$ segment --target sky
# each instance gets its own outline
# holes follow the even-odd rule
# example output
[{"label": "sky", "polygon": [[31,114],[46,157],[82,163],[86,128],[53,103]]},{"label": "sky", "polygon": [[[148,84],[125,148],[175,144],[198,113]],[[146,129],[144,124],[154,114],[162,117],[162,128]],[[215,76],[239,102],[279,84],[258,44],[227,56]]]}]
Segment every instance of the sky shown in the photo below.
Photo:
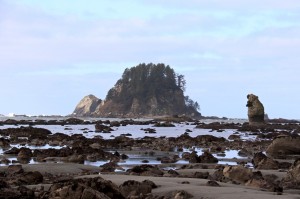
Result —
[{"label": "sky", "polygon": [[86,95],[93,94],[103,100],[108,91],[121,76],[124,70],[142,63],[164,63],[171,66],[176,72],[185,76],[187,87],[185,94],[200,104],[200,112],[205,116],[214,116],[236,118],[247,118],[247,94],[252,93],[258,96],[270,118],[300,119],[300,0],[294,0],[185,0],[67,0],[0,0],[0,113],[6,115],[10,113],[36,115],[42,114],[51,115],[66,115],[72,113],[78,102]]}]

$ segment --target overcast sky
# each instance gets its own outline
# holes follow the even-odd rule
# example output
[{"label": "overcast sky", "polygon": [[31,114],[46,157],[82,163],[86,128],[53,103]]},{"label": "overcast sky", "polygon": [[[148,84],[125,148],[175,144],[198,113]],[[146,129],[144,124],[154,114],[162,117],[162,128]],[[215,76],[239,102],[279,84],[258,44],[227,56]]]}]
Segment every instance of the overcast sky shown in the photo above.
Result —
[{"label": "overcast sky", "polygon": [[125,68],[133,67],[141,63],[164,63],[171,66],[176,72],[184,75],[187,82],[186,95],[200,104],[202,114],[208,116],[212,115],[239,118],[247,118],[246,97],[248,93],[256,94],[264,105],[266,113],[272,118],[300,118],[300,0],[186,0],[52,0],[0,0],[0,78],[1,84],[0,113],[35,114],[67,114],[72,113],[76,105],[85,95],[93,94],[102,99],[105,98],[107,92],[121,76]]}]

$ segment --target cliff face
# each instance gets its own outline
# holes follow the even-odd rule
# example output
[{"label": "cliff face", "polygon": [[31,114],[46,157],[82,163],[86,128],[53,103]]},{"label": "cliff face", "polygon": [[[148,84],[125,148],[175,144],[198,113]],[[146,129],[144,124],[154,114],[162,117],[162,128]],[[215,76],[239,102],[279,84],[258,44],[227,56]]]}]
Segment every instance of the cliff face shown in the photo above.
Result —
[{"label": "cliff face", "polygon": [[165,95],[159,96],[153,96],[147,99],[142,99],[138,97],[134,97],[128,105],[123,104],[118,102],[116,102],[112,99],[106,101],[96,110],[95,115],[103,117],[153,117],[158,116],[181,115],[183,114],[191,116],[201,116],[197,111],[193,110],[192,111],[187,109],[185,103],[183,93],[182,91],[175,91],[169,90]]},{"label": "cliff face", "polygon": [[114,87],[110,89],[104,101],[94,100],[90,97],[84,98],[78,105],[74,112],[81,115],[86,116],[109,117],[152,117],[161,116],[184,115],[192,117],[200,117],[201,115],[197,110],[199,107],[198,103],[191,100],[188,96],[184,96],[185,81],[183,75],[176,74],[173,69],[163,64],[142,64],[125,70],[121,79],[118,80]]},{"label": "cliff face", "polygon": [[93,95],[87,95],[89,96],[85,96],[78,104],[73,112],[73,115],[80,116],[92,116],[97,108],[101,104],[102,100],[99,99]]}]

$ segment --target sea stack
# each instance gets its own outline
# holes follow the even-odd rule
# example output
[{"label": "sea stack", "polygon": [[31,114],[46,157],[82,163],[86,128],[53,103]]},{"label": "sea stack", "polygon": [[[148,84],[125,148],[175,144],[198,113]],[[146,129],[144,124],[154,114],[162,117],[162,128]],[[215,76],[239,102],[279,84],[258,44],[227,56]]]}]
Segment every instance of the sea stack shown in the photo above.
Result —
[{"label": "sea stack", "polygon": [[85,96],[78,104],[72,114],[72,115],[81,116],[92,116],[100,104],[101,104],[102,100],[100,99],[99,99],[93,95],[87,95],[89,96]]},{"label": "sea stack", "polygon": [[184,76],[177,73],[169,66],[162,63],[155,64],[151,63],[147,64],[143,63],[130,68],[126,68],[122,76],[108,92],[104,100],[100,100],[94,96],[90,95],[81,100],[72,115],[81,116],[88,116],[110,118],[150,118],[171,116],[172,117],[183,116],[193,118],[201,118],[201,113],[197,111],[200,109],[198,102],[194,101],[184,94],[186,83]]},{"label": "sea stack", "polygon": [[265,113],[264,112],[264,108],[263,104],[259,101],[258,96],[257,96],[253,94],[248,94],[247,97],[248,101],[247,102],[248,112],[248,116],[249,124],[252,125],[259,125],[264,124],[264,117]]}]

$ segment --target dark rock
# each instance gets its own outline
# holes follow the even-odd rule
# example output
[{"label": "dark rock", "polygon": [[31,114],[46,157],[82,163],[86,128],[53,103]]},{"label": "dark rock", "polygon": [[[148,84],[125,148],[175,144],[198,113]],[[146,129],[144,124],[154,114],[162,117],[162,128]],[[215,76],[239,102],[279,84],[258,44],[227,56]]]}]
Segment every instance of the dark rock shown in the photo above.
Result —
[{"label": "dark rock", "polygon": [[9,140],[4,138],[0,138],[0,148],[5,149],[11,148],[10,147],[10,141]]},{"label": "dark rock", "polygon": [[147,128],[145,129],[141,129],[145,131],[145,133],[154,134],[156,133],[156,129],[151,128]]},{"label": "dark rock", "polygon": [[0,160],[0,163],[3,164],[7,165],[11,163],[11,161],[9,159],[5,158],[4,158]]},{"label": "dark rock", "polygon": [[31,149],[22,147],[19,152],[17,156],[17,160],[22,163],[29,163],[30,160],[32,156],[32,152]]},{"label": "dark rock", "polygon": [[9,188],[10,187],[8,183],[6,181],[2,180],[0,180],[0,190],[1,190],[5,188]]},{"label": "dark rock", "polygon": [[199,157],[200,163],[217,163],[218,161],[219,160],[212,155],[212,154],[207,151],[203,151],[205,152],[200,156]]},{"label": "dark rock", "polygon": [[102,124],[96,123],[95,127],[95,131],[97,132],[106,133],[111,133],[112,130],[113,132],[113,129],[108,126]]},{"label": "dark rock", "polygon": [[175,125],[169,122],[159,122],[154,125],[156,127],[175,127]]},{"label": "dark rock", "polygon": [[200,135],[196,137],[195,136],[195,140],[199,143],[203,143],[205,144],[215,142],[225,142],[226,140],[225,138],[221,137],[217,137],[210,135]]},{"label": "dark rock", "polygon": [[167,172],[170,176],[175,177],[180,175],[178,172],[172,169],[169,169],[171,170],[167,170],[169,171]]},{"label": "dark rock", "polygon": [[268,157],[261,152],[257,153],[255,153],[253,158],[252,161],[254,168],[258,169],[271,170],[275,170],[279,169],[279,165],[278,161],[276,161]]},{"label": "dark rock", "polygon": [[266,151],[267,154],[275,158],[283,158],[287,156],[288,155],[295,155],[300,154],[300,137],[284,136],[280,136],[273,140],[273,141],[268,147]]},{"label": "dark rock", "polygon": [[22,165],[9,165],[6,172],[7,172],[8,175],[14,175],[23,173],[24,171],[22,167]]},{"label": "dark rock", "polygon": [[172,156],[174,157],[162,157],[161,159],[161,163],[173,163],[177,162],[178,157],[176,156]]},{"label": "dark rock", "polygon": [[229,136],[228,139],[231,140],[240,140],[240,138],[241,140],[240,135],[237,135],[233,134]]},{"label": "dark rock", "polygon": [[96,177],[98,178],[87,178],[72,180],[65,181],[54,183],[50,188],[48,196],[45,196],[45,198],[55,198],[76,199],[107,199],[112,198],[117,199],[124,199],[126,198],[122,195],[117,186],[110,181],[106,181],[100,177]]},{"label": "dark rock", "polygon": [[[194,152],[190,153],[189,158],[189,163],[198,163],[198,157],[197,152],[193,151]],[[187,157],[186,155],[185,157]]]},{"label": "dark rock", "polygon": [[299,189],[300,187],[300,159],[296,159],[292,166],[288,171],[286,175],[282,180],[282,183],[285,188],[294,188]]},{"label": "dark rock", "polygon": [[18,177],[18,182],[22,184],[27,184],[29,185],[34,184],[38,184],[43,182],[43,176],[40,172],[36,171],[32,172],[26,172],[20,175],[22,176]]},{"label": "dark rock", "polygon": [[65,123],[68,124],[76,124],[74,125],[79,124],[84,124],[84,121],[80,119],[76,118],[69,118],[65,120]]},{"label": "dark rock", "polygon": [[164,172],[160,170],[157,166],[147,165],[138,165],[140,166],[136,166],[131,169],[127,170],[127,172],[145,176],[163,176]]},{"label": "dark rock", "polygon": [[151,193],[152,189],[152,185],[151,185],[147,183],[142,182],[142,183],[137,181],[131,180],[127,180],[129,181],[126,181],[122,184],[119,187],[121,193],[127,198],[129,198],[133,196],[144,196],[149,193]]},{"label": "dark rock", "polygon": [[147,184],[153,189],[154,189],[158,187],[153,181],[147,180],[145,180],[141,183],[146,184]]},{"label": "dark rock", "polygon": [[47,139],[47,136],[51,134],[53,134],[49,130],[41,128],[25,127],[21,127],[19,128],[11,128],[0,130],[0,135],[5,136],[10,136],[11,141],[12,140],[15,140],[19,138],[20,137],[26,137],[30,140],[35,139]]},{"label": "dark rock", "polygon": [[249,124],[252,125],[259,125],[264,124],[264,117],[265,113],[264,112],[264,108],[263,104],[259,101],[258,96],[252,94],[248,94],[247,97],[248,101],[247,101],[248,113]]},{"label": "dark rock", "polygon": [[100,166],[101,168],[101,172],[113,172],[117,169],[121,167],[116,163],[114,162],[109,162],[107,163],[103,164],[105,165]]},{"label": "dark rock", "polygon": [[34,192],[31,190],[23,186],[21,186],[17,188],[5,188],[0,191],[0,198],[7,199],[31,199],[35,198]]},{"label": "dark rock", "polygon": [[194,178],[207,179],[208,179],[209,175],[209,173],[207,172],[195,172],[193,176]]},{"label": "dark rock", "polygon": [[206,185],[209,186],[216,187],[220,187],[220,184],[215,181],[211,181],[211,180],[207,182]]}]

